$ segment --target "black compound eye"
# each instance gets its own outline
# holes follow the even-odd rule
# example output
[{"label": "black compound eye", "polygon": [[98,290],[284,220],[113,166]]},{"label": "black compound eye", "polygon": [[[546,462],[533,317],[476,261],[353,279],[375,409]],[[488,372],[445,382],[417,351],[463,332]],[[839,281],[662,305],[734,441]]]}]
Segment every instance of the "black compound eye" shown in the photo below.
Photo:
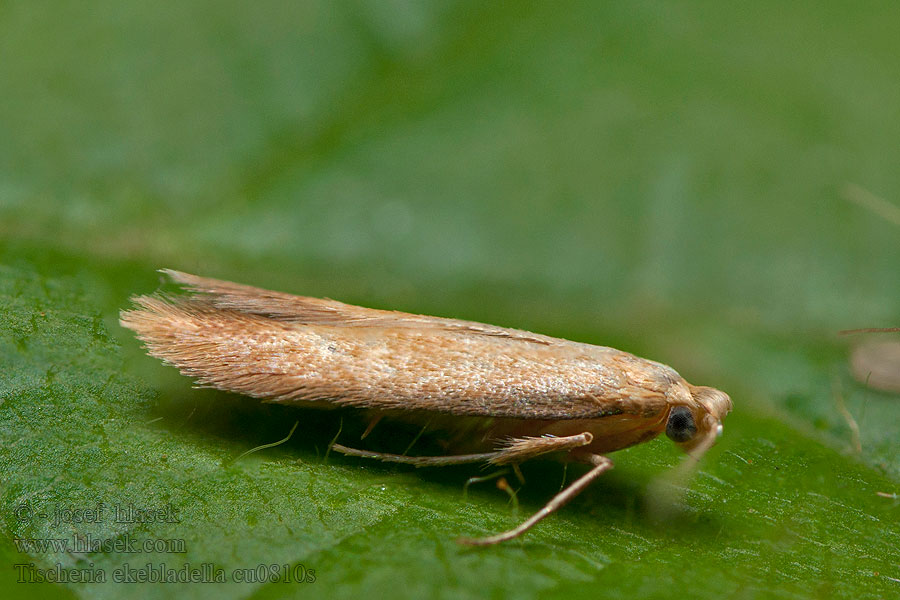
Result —
[{"label": "black compound eye", "polygon": [[671,409],[668,419],[666,429],[666,435],[675,442],[686,442],[693,438],[697,430],[692,413],[688,407],[684,406],[677,406]]}]

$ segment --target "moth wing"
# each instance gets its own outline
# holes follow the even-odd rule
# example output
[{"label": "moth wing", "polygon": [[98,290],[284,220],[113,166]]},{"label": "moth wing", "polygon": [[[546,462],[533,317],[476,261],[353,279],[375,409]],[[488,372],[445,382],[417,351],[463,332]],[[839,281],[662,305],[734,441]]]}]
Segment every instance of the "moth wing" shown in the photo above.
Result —
[{"label": "moth wing", "polygon": [[[171,278],[196,294],[188,297],[140,296],[133,299],[139,308],[121,313],[121,324],[135,331],[151,353],[204,385],[274,401],[326,403],[376,409],[419,410],[455,415],[525,419],[568,420],[657,413],[665,406],[664,381],[621,381],[621,373],[634,373],[648,363],[628,353],[480,323],[358,307],[331,300],[299,296],[166,270]],[[474,360],[460,352],[456,334],[482,336],[489,350]],[[366,359],[388,330],[392,346],[383,348],[381,369],[368,368]],[[320,341],[309,343],[310,336],[329,336],[342,351]],[[607,371],[606,377],[597,373],[598,361]],[[590,362],[582,359],[587,351],[592,353]]]},{"label": "moth wing", "polygon": [[300,324],[339,327],[399,327],[443,330],[515,339],[546,345],[561,342],[557,339],[521,330],[500,327],[477,322],[361,307],[333,300],[294,295],[216,279],[203,277],[168,269],[162,269],[171,279],[190,291],[206,296],[214,307],[267,317],[279,321]]}]

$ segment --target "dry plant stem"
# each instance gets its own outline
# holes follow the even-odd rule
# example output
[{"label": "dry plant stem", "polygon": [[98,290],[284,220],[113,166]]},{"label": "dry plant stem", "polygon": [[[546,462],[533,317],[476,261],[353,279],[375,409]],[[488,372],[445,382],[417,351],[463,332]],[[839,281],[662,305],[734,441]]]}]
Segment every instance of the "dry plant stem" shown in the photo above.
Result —
[{"label": "dry plant stem", "polygon": [[613,462],[605,456],[599,455],[590,455],[589,460],[593,468],[551,499],[544,507],[524,522],[515,528],[502,533],[482,538],[461,538],[457,540],[461,545],[482,546],[492,545],[513,539],[523,534],[543,519],[561,508],[582,491],[599,476],[613,467]]}]

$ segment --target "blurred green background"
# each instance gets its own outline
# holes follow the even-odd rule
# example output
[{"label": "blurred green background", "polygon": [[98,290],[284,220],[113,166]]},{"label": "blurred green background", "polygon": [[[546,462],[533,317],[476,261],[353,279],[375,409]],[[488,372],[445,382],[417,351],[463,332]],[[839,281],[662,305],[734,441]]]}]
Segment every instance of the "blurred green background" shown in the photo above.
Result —
[{"label": "blurred green background", "polygon": [[[152,5],[130,2],[0,3],[0,382],[0,587],[6,595],[46,594],[57,597],[179,596],[232,598],[400,596],[417,597],[667,597],[676,589],[691,597],[888,597],[900,593],[900,509],[899,398],[867,389],[850,378],[843,328],[900,325],[900,172],[897,161],[900,132],[900,8],[896,3],[548,2],[219,2]],[[160,266],[370,306],[483,321],[616,347],[671,364],[690,381],[728,390],[737,405],[723,436],[669,522],[657,523],[645,513],[646,486],[679,458],[664,440],[616,454],[617,469],[519,543],[474,552],[454,545],[455,535],[492,533],[516,522],[504,494],[487,484],[462,498],[462,484],[474,470],[416,471],[321,455],[341,424],[338,415],[298,411],[199,389],[147,356],[116,320],[131,294],[157,290]],[[15,562],[107,569],[164,561],[234,568],[263,564],[303,565],[318,572],[315,584],[75,584],[39,586],[16,583]],[[99,500],[115,505],[177,505],[185,516],[179,524],[53,523],[16,517],[18,507],[87,507]],[[16,539],[89,535],[106,538],[186,538],[187,555],[17,551]],[[528,467],[519,512],[532,512],[557,490],[563,472],[551,462]],[[298,433],[283,446],[234,461],[245,449],[282,439],[298,419]],[[381,442],[404,445],[416,432],[388,427]],[[842,405],[858,424],[860,452]],[[348,445],[359,423],[345,414]]]}]

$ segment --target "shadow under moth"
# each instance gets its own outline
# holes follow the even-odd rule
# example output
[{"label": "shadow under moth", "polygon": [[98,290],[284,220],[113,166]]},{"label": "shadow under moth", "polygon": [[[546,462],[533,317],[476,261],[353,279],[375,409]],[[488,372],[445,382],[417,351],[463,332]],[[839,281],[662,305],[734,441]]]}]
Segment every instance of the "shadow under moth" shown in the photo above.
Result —
[{"label": "shadow under moth", "polygon": [[178,296],[155,295],[133,297],[136,308],[121,312],[121,324],[137,333],[150,354],[174,366],[200,384],[269,401],[300,406],[335,405],[368,409],[375,424],[382,416],[437,420],[452,431],[455,422],[478,422],[450,447],[467,451],[440,456],[409,456],[354,449],[334,442],[332,449],[343,454],[423,467],[475,463],[512,466],[551,452],[588,465],[590,469],[551,499],[543,508],[512,530],[486,537],[460,539],[466,545],[489,545],[517,537],[569,501],[614,464],[605,454],[650,440],[663,432],[696,461],[715,441],[732,406],[729,396],[715,388],[691,385],[669,366],[614,349],[474,322],[358,307],[331,300],[292,295],[170,270],[162,271],[191,293]]}]

